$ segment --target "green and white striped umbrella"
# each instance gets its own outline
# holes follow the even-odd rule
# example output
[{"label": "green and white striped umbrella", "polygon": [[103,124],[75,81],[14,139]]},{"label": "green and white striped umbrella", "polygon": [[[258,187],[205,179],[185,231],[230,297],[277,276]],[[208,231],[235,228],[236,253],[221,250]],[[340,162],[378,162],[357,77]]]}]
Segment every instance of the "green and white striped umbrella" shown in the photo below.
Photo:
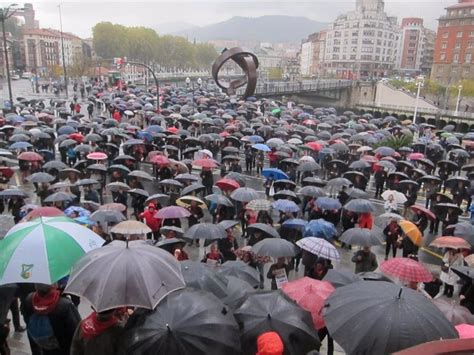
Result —
[{"label": "green and white striped umbrella", "polygon": [[19,283],[35,283],[52,284],[69,274],[72,267],[84,254],[101,246],[105,241],[91,230],[66,217],[41,217],[31,221],[14,225],[0,242],[0,284]]}]

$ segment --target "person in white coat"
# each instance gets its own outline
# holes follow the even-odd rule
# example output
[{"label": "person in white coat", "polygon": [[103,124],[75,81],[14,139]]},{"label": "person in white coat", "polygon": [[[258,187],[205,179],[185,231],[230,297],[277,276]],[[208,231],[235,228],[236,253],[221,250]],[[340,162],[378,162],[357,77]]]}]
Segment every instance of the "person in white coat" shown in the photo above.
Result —
[{"label": "person in white coat", "polygon": [[452,298],[456,287],[457,290],[458,281],[461,278],[452,271],[452,267],[460,266],[464,265],[464,258],[462,254],[459,250],[448,249],[443,257],[443,264],[441,269],[440,278],[444,286],[444,290],[443,295],[449,298]]}]

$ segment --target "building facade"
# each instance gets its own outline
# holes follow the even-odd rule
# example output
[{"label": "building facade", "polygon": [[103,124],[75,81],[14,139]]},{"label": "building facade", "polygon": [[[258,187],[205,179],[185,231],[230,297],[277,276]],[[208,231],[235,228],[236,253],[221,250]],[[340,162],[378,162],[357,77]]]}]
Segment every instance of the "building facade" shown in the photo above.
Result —
[{"label": "building facade", "polygon": [[400,30],[395,17],[388,16],[384,11],[384,0],[356,0],[356,10],[340,16],[330,25],[326,36],[324,66],[326,74],[337,78],[354,79],[364,79],[388,76],[395,68],[397,61],[400,36]]},{"label": "building facade", "polygon": [[320,32],[314,33],[308,36],[308,39],[304,40],[301,46],[300,57],[300,72],[303,77],[318,77],[323,75],[323,62],[325,57],[326,31],[322,31]]},{"label": "building facade", "polygon": [[68,33],[63,33],[63,44],[61,40],[61,32],[51,29],[23,29],[23,42],[25,62],[25,70],[41,75],[46,75],[50,74],[54,67],[63,65],[63,54],[62,49],[64,43],[64,61],[66,66],[70,66],[82,61],[86,58],[90,56],[91,53],[88,45],[78,37]]},{"label": "building facade", "polygon": [[455,85],[465,79],[474,79],[474,67],[473,63],[474,45],[474,0],[458,0],[458,3],[447,7],[445,15],[440,18],[438,28],[435,45],[433,67],[431,73],[431,78],[446,85]]},{"label": "building facade", "polygon": [[427,29],[423,26],[423,19],[419,18],[402,18],[398,63],[398,67],[397,68],[399,72],[406,75],[429,74],[431,68],[434,48],[434,31]]}]

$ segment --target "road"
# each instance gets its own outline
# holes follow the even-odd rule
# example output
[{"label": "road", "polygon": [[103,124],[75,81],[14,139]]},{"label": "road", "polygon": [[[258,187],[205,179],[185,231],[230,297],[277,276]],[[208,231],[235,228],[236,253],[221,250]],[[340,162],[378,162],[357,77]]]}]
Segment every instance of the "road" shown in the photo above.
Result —
[{"label": "road", "polygon": [[[50,98],[52,94],[31,94],[31,84],[25,79],[13,82],[14,98],[21,96],[29,98]],[[30,353],[27,339],[25,333],[13,333],[9,340],[10,345],[12,349],[12,354],[21,355]],[[440,260],[433,252],[422,249],[419,256],[422,261],[428,264],[429,268],[434,272],[439,273]],[[351,258],[355,250],[338,249],[341,255],[341,261],[335,268],[347,268],[352,270],[354,267]],[[246,186],[253,188],[263,194],[263,180],[254,176],[246,176]],[[200,260],[204,253],[204,249],[193,246],[187,246],[186,249],[192,260]],[[375,206],[376,210],[374,214],[376,216],[384,213],[382,201],[371,199]],[[383,261],[384,253],[384,246],[373,248],[379,262]],[[83,317],[90,313],[90,306],[86,303],[82,303],[80,307],[80,312]],[[158,191],[158,185],[149,182],[144,188],[151,194]],[[290,280],[304,276],[301,267],[299,272],[292,271],[290,274]],[[34,203],[35,196],[31,185],[25,185],[25,188],[30,192],[34,199],[28,202]],[[4,88],[0,93],[0,98],[8,98],[8,91]],[[372,187],[374,185],[369,181],[369,193],[373,196],[374,191]],[[434,237],[430,235],[426,237],[425,244],[429,244]],[[270,288],[269,280],[266,280],[265,285],[266,290]],[[210,217],[207,212],[204,220],[210,221]],[[238,236],[240,246],[245,242]],[[111,197],[106,195],[106,201],[110,201]],[[274,215],[274,220],[278,220],[278,216]],[[418,202],[423,204],[423,199]],[[144,170],[149,169],[145,165]],[[342,350],[336,346],[336,350]]]}]

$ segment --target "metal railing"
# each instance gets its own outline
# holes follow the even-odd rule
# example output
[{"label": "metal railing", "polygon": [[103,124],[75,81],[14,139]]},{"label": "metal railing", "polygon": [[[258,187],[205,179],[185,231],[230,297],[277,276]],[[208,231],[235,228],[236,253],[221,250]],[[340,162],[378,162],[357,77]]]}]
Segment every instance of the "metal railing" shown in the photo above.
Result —
[{"label": "metal railing", "polygon": [[[445,110],[433,108],[428,108],[418,107],[418,114],[428,114],[453,117],[463,119],[467,119],[474,120],[474,113],[466,112],[457,112],[450,110]],[[401,111],[410,113],[414,113],[414,106],[407,106],[391,104],[383,104],[383,105],[372,102],[361,102],[356,106],[360,107],[373,109],[380,110],[388,110]]]},{"label": "metal railing", "polygon": [[[355,82],[348,80],[315,80],[313,81],[291,82],[270,82],[257,85],[256,89],[255,94],[260,95],[283,94],[294,93],[311,92],[329,90],[335,90],[352,87]],[[239,94],[243,93],[243,89],[239,89]]]}]

